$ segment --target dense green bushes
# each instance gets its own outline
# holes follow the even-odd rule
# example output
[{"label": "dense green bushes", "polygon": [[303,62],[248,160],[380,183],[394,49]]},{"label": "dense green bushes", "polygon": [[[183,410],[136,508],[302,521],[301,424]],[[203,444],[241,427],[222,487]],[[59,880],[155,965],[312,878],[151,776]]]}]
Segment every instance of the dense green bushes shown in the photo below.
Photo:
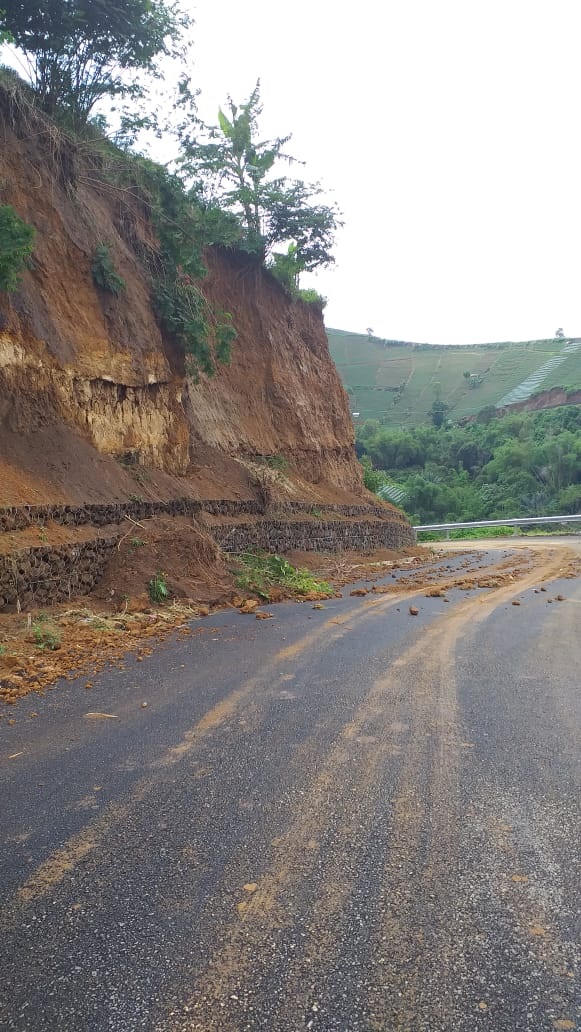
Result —
[{"label": "dense green bushes", "polygon": [[34,229],[20,218],[12,206],[3,204],[0,208],[0,291],[9,292],[16,290],[19,284],[22,272],[33,249]]},{"label": "dense green bushes", "polygon": [[581,406],[564,406],[533,413],[523,412],[482,423],[438,429],[423,424],[409,431],[384,429],[375,421],[367,421],[357,433],[357,449],[363,463],[366,486],[377,492],[385,485],[395,485],[405,492],[401,504],[416,522],[426,523],[574,513],[581,511]]}]

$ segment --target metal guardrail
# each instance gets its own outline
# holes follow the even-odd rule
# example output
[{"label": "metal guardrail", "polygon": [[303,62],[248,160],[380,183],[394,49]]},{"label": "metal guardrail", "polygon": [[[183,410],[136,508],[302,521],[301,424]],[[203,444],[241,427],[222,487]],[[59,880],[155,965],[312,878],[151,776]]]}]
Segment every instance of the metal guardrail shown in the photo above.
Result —
[{"label": "metal guardrail", "polygon": [[560,524],[572,522],[581,522],[581,514],[554,516],[545,517],[515,518],[481,521],[461,522],[414,526],[413,530],[417,533],[431,531],[446,531],[446,537],[449,537],[449,530],[500,526],[501,527],[514,527],[516,532],[516,528],[523,526]]}]

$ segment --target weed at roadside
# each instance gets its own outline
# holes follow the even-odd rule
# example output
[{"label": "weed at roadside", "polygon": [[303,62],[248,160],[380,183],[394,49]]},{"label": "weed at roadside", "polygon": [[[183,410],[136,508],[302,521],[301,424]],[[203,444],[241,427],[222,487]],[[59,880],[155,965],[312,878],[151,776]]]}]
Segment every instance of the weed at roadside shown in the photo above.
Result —
[{"label": "weed at roadside", "polygon": [[307,595],[315,593],[329,597],[333,595],[333,589],[327,581],[317,581],[309,570],[296,568],[286,559],[277,554],[258,553],[244,553],[235,557],[242,569],[236,576],[236,586],[241,589],[251,591],[267,602],[270,598],[269,588],[276,586],[284,587],[292,593],[299,595]]},{"label": "weed at roadside", "polygon": [[47,620],[46,614],[39,614],[39,617],[32,623],[32,631],[36,647],[42,650],[55,651],[59,649],[61,645],[61,636],[57,628],[49,624]]},{"label": "weed at roadside", "polygon": [[161,604],[167,601],[170,595],[170,590],[168,586],[165,574],[161,572],[157,572],[155,576],[149,581],[148,588],[150,599],[157,604]]}]

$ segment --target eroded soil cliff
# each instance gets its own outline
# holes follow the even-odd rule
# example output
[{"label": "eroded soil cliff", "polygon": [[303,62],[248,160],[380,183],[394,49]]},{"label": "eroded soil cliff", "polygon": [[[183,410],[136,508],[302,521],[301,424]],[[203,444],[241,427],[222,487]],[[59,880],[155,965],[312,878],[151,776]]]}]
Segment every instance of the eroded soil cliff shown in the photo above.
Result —
[{"label": "eroded soil cliff", "polygon": [[[282,457],[288,464],[288,477],[271,476],[269,489],[308,499],[342,501],[364,496],[346,396],[329,355],[322,319],[315,307],[291,301],[269,274],[239,255],[215,251],[207,255],[209,274],[202,288],[212,303],[231,313],[237,332],[230,365],[195,384],[186,376],[183,361],[161,332],[150,302],[150,284],[136,256],[136,239],[156,245],[149,219],[132,194],[108,183],[96,157],[17,105],[9,91],[0,88],[0,204],[10,204],[36,231],[33,259],[17,294],[0,296],[0,505],[40,502],[93,501],[132,496],[253,497],[272,457]],[[91,274],[92,258],[98,245],[106,245],[126,288],[117,298],[96,289]]]},{"label": "eroded soil cliff", "polygon": [[[332,567],[334,553],[399,555],[414,548],[414,535],[405,516],[366,492],[356,457],[348,400],[330,355],[319,308],[294,301],[255,259],[222,249],[204,252],[208,272],[200,287],[211,310],[229,313],[237,333],[229,365],[219,365],[214,376],[189,377],[184,356],[161,328],[151,303],[152,283],[143,252],[155,256],[158,243],[142,192],[107,174],[102,151],[71,141],[10,90],[0,85],[0,205],[10,205],[35,231],[34,253],[17,292],[0,296],[0,697],[8,700],[48,684],[62,673],[117,654],[181,623],[216,606],[243,605],[255,591],[236,558],[249,552],[323,554]],[[98,288],[92,276],[95,253],[104,246],[125,288],[116,295]],[[163,599],[151,592],[154,583],[163,583]]]}]

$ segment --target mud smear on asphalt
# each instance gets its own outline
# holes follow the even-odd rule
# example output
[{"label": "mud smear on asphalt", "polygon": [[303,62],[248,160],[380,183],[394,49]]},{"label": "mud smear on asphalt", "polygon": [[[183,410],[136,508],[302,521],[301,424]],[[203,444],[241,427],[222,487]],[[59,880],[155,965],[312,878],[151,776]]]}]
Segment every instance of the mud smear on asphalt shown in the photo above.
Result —
[{"label": "mud smear on asphalt", "polygon": [[[176,598],[168,605],[153,606],[145,593],[111,599],[108,584],[101,584],[94,595],[76,605],[62,604],[41,612],[0,615],[0,721],[12,719],[8,707],[32,692],[51,690],[60,679],[71,680],[87,675],[86,689],[92,688],[92,678],[108,663],[122,668],[128,654],[135,654],[138,662],[150,655],[157,644],[172,635],[186,636],[207,634],[205,625],[193,623],[224,607],[243,610],[248,594],[236,591],[233,573],[220,564],[219,575],[212,581],[212,556],[207,555],[205,596],[214,600],[210,603],[198,599]],[[429,597],[445,597],[448,590],[496,589],[517,579],[547,560],[547,548],[534,546],[504,552],[492,566],[479,561],[482,553],[461,551],[461,567],[457,567],[458,550],[411,549],[400,555],[385,550],[369,554],[349,553],[331,557],[311,553],[291,554],[292,563],[309,568],[314,575],[328,580],[338,593],[344,585],[365,578],[365,587],[357,589],[358,594],[402,596],[423,592]],[[559,547],[562,562],[559,577],[577,577],[581,563],[573,551]],[[274,589],[267,605],[294,597],[289,591]],[[254,612],[263,602],[259,600],[250,615],[265,616],[262,610]],[[298,602],[313,601],[310,595],[296,598]],[[144,570],[138,572],[137,584],[143,584]],[[133,554],[128,561],[139,564],[142,560]],[[123,586],[134,586],[130,577]],[[138,546],[130,551],[141,553]]]},{"label": "mud smear on asphalt", "polygon": [[[409,873],[420,864],[427,894],[437,895],[448,874],[448,858],[453,856],[458,799],[458,773],[463,749],[471,746],[458,718],[455,676],[455,648],[466,629],[509,600],[517,591],[561,573],[562,555],[544,553],[536,565],[525,555],[523,568],[502,559],[495,574],[500,585],[492,594],[462,599],[456,608],[439,616],[375,683],[322,762],[318,763],[309,788],[302,793],[288,828],[271,843],[270,858],[250,898],[240,897],[233,919],[220,929],[212,945],[210,960],[185,972],[167,1001],[165,1015],[155,1024],[156,1032],[184,1032],[198,1028],[208,1032],[234,1032],[257,1011],[269,971],[284,957],[284,979],[269,1018],[272,1028],[288,1028],[322,1010],[315,986],[325,986],[340,960],[339,951],[348,931],[349,911],[369,844],[362,829],[372,827],[386,771],[390,772],[392,812],[385,866],[379,875],[385,891],[376,955],[389,964],[369,971],[367,1004],[370,1029],[409,1028],[417,1015],[422,974],[404,961],[415,953],[419,931],[416,911],[417,883]],[[433,969],[440,971],[442,1006],[453,997],[453,933],[450,929],[448,958],[432,957]],[[243,852],[232,860],[223,878],[226,884],[243,884],[246,858]],[[439,846],[426,863],[422,844],[425,834]],[[300,921],[300,942],[293,931],[302,912],[308,919]],[[391,974],[388,993],[383,985],[387,968]],[[418,790],[418,784],[426,786],[425,798]]]}]

